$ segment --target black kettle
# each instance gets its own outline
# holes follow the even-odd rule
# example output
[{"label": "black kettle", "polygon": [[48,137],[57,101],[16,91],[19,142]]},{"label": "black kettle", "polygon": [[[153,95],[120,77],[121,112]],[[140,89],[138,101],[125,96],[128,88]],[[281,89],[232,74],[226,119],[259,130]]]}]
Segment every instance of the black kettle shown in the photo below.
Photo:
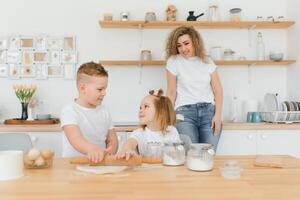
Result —
[{"label": "black kettle", "polygon": [[198,18],[204,15],[204,13],[202,13],[196,16],[194,15],[194,11],[189,11],[189,16],[187,17],[187,21],[196,21],[197,19]]}]

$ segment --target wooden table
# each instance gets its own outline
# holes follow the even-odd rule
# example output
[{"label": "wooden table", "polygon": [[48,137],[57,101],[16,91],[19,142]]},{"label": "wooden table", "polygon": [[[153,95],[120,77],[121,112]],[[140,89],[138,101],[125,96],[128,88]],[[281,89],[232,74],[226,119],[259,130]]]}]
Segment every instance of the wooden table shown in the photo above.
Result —
[{"label": "wooden table", "polygon": [[[292,157],[285,156],[284,159],[286,164],[285,168],[280,169],[276,168],[253,167],[254,156],[221,156],[215,158],[215,167],[213,171],[207,172],[196,172],[188,170],[183,166],[179,167],[167,167],[163,166],[152,169],[136,170],[129,170],[113,175],[94,175],[76,171],[74,166],[70,165],[66,159],[59,159],[55,160],[53,168],[49,169],[29,170],[25,170],[25,177],[17,180],[0,182],[0,200],[14,200],[23,199],[27,200],[70,199],[78,200],[88,199],[107,200],[126,199],[130,200],[135,199],[185,199],[183,200],[192,199],[217,200],[221,199],[228,200],[234,200],[238,199],[247,200],[266,200],[291,199],[300,200],[300,160]],[[237,180],[228,180],[223,178],[220,174],[218,168],[222,164],[229,159],[234,159],[238,160],[244,169],[241,179]]]}]

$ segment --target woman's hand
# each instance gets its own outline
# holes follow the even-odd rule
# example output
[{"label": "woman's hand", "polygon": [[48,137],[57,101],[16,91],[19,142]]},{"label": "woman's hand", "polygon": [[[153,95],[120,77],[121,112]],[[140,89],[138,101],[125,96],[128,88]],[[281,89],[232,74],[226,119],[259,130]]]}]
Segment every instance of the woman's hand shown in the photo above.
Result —
[{"label": "woman's hand", "polygon": [[220,115],[214,115],[213,119],[212,117],[211,128],[214,129],[214,133],[212,134],[216,135],[221,133],[222,126],[222,122],[221,117]]},{"label": "woman's hand", "polygon": [[130,157],[133,157],[138,156],[137,152],[133,150],[123,150],[125,151],[121,151],[119,152],[115,155],[116,159],[120,159],[125,158],[127,160],[129,160]]},{"label": "woman's hand", "polygon": [[100,162],[104,159],[105,153],[105,152],[102,148],[98,147],[94,147],[92,148],[87,152],[87,156],[90,161],[96,163]]}]

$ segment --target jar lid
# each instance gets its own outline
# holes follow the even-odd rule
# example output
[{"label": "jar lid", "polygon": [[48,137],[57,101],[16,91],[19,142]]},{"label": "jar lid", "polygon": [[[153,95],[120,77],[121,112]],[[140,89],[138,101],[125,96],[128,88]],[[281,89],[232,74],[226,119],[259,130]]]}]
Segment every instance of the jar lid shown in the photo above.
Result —
[{"label": "jar lid", "polygon": [[190,148],[194,150],[208,150],[213,148],[213,145],[208,143],[195,143],[191,144]]},{"label": "jar lid", "polygon": [[180,141],[176,141],[178,142],[165,142],[164,145],[167,146],[177,146],[185,144],[184,143]]},{"label": "jar lid", "polygon": [[240,8],[232,8],[231,10],[230,8],[230,13],[238,13],[242,11],[242,9]]}]

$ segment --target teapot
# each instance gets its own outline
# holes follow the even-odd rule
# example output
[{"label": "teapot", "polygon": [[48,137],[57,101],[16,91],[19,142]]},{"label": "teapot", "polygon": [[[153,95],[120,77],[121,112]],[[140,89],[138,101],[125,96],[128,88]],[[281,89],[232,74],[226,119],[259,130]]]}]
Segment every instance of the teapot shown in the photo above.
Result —
[{"label": "teapot", "polygon": [[196,21],[197,19],[198,18],[204,15],[204,13],[202,13],[196,16],[194,15],[194,11],[189,11],[189,16],[187,17],[187,21]]}]

